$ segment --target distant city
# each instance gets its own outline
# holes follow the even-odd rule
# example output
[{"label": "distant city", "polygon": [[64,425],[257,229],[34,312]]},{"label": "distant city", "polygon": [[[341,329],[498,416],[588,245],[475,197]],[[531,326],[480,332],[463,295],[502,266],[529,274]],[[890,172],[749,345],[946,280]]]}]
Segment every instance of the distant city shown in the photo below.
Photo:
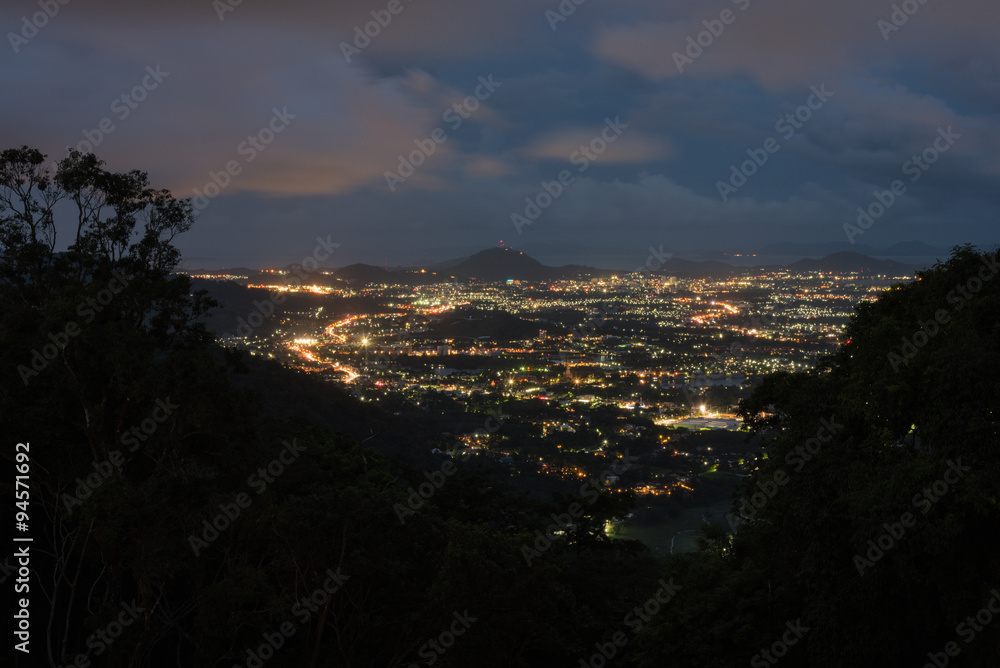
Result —
[{"label": "distant city", "polygon": [[[629,447],[671,459],[671,473],[644,468],[614,483],[644,498],[662,496],[693,497],[706,472],[738,477],[748,474],[753,464],[735,410],[764,374],[809,370],[842,343],[841,330],[858,304],[876,299],[893,284],[912,280],[916,267],[847,252],[779,267],[735,268],[716,261],[696,262],[667,259],[650,263],[655,269],[614,272],[577,266],[548,268],[517,249],[495,248],[445,266],[390,271],[366,265],[312,270],[301,265],[230,273],[193,273],[194,282],[223,304],[208,323],[226,344],[348,388],[356,397],[400,410],[469,411],[492,405],[500,422],[514,413],[531,438],[510,438],[505,432],[474,427],[450,433],[441,450],[473,454],[509,466],[513,471],[571,480],[605,466],[597,457]],[[693,543],[672,536],[667,551],[695,549]],[[729,496],[720,493],[718,498],[720,521]],[[629,535],[629,522],[608,532]]]}]

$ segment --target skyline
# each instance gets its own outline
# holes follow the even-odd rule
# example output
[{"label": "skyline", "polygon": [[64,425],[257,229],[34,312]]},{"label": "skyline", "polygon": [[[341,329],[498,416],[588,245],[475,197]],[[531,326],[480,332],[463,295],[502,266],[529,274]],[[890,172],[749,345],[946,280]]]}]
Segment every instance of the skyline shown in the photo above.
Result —
[{"label": "skyline", "polygon": [[[328,239],[316,238],[317,244],[310,255],[286,265],[198,267],[187,260],[182,260],[177,269],[181,272],[247,270],[264,273],[296,266],[313,267],[326,271],[365,267],[395,273],[411,272],[419,269],[434,270],[447,274],[459,266],[476,267],[476,262],[487,262],[491,267],[507,265],[514,273],[509,278],[521,278],[522,265],[517,262],[505,263],[491,252],[501,250],[515,252],[525,256],[530,264],[552,270],[565,268],[575,275],[576,270],[620,273],[679,272],[684,274],[697,269],[699,274],[714,275],[718,268],[728,267],[740,273],[760,269],[788,269],[798,271],[796,265],[811,261],[836,263],[837,271],[854,271],[846,267],[863,266],[868,259],[881,265],[916,271],[943,261],[955,250],[938,249],[921,244],[900,244],[884,249],[869,247],[827,248],[822,244],[787,246],[776,244],[760,250],[774,252],[730,254],[708,251],[677,255],[660,248],[648,247],[643,261],[633,267],[626,264],[637,260],[633,253],[622,249],[575,246],[559,250],[570,255],[546,255],[558,249],[542,245],[542,255],[504,245],[479,250],[466,256],[450,257],[442,261],[399,265],[336,261],[335,255],[339,248]],[[558,262],[547,261],[554,257],[601,258],[599,262],[591,264],[576,261]],[[676,261],[684,265],[679,269],[671,268]]]},{"label": "skyline", "polygon": [[[683,2],[665,9],[647,1],[510,3],[499,6],[427,1],[350,2],[318,10],[300,2],[273,8],[217,0],[147,10],[117,1],[62,5],[23,1],[0,10],[7,44],[0,69],[9,90],[21,91],[0,112],[4,147],[35,145],[57,161],[69,146],[95,152],[114,170],[146,169],[154,186],[169,188],[178,197],[206,196],[195,226],[178,244],[189,267],[275,266],[301,260],[322,236],[340,244],[334,267],[359,262],[394,266],[441,261],[505,243],[540,257],[587,247],[621,251],[623,267],[639,263],[650,246],[674,252],[751,251],[776,242],[851,243],[879,247],[916,240],[944,249],[967,241],[986,247],[1000,206],[997,188],[1000,87],[996,85],[1000,48],[989,39],[1000,9],[984,0],[951,5],[908,2],[803,7],[791,2]],[[861,209],[873,213],[869,228],[851,234]]]}]

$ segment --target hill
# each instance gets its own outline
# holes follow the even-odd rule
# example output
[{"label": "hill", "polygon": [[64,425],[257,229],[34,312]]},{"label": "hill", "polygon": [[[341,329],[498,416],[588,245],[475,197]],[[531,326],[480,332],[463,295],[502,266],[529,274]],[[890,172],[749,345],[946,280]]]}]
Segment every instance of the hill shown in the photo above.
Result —
[{"label": "hill", "polygon": [[804,243],[800,242],[778,242],[769,244],[758,249],[755,254],[762,256],[809,257],[820,257],[842,252],[854,252],[876,257],[943,257],[947,255],[945,251],[921,242],[897,242],[885,248],[880,248],[864,244],[851,244],[845,241]]},{"label": "hill", "polygon": [[869,256],[853,252],[838,252],[819,259],[804,259],[786,265],[786,269],[804,272],[811,271],[834,272],[858,272],[863,274],[897,276],[912,275],[914,267],[890,260],[878,260]]},{"label": "hill", "polygon": [[481,251],[451,267],[449,271],[458,278],[491,281],[501,281],[510,279],[531,281],[550,280],[569,277],[590,271],[596,271],[590,268],[573,265],[565,267],[549,267],[521,251],[508,248],[492,248]]},{"label": "hill", "polygon": [[348,282],[377,283],[389,283],[395,281],[394,274],[380,267],[362,263],[356,263],[336,270],[333,275],[337,278]]},{"label": "hill", "polygon": [[543,324],[523,319],[505,312],[489,311],[480,311],[468,309],[454,313],[450,313],[432,326],[431,330],[435,335],[450,338],[483,338],[495,341],[515,341],[532,339],[538,336],[540,330],[546,330],[555,333],[561,333],[564,329],[554,324]]}]

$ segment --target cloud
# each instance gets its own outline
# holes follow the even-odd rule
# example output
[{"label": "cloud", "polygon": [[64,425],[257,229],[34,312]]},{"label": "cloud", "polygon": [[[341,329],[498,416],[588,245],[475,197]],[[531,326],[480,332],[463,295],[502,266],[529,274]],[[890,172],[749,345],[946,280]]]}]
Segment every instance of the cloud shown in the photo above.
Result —
[{"label": "cloud", "polygon": [[486,178],[497,178],[509,176],[515,173],[514,167],[507,161],[486,156],[469,156],[465,162],[464,171],[469,174],[474,176]]},{"label": "cloud", "polygon": [[[337,230],[347,247],[384,258],[394,246],[426,257],[447,248],[488,246],[511,234],[510,212],[568,164],[574,151],[599,136],[602,119],[620,114],[630,127],[526,234],[548,244],[582,233],[597,247],[623,234],[643,248],[666,235],[680,245],[756,244],[780,238],[836,238],[846,214],[898,175],[902,162],[928,145],[939,126],[953,125],[964,136],[897,209],[918,232],[958,243],[957,234],[994,234],[1000,164],[1000,48],[994,36],[1000,13],[996,0],[928,1],[885,41],[876,21],[889,18],[895,0],[845,0],[839,4],[770,0],[585,3],[553,32],[543,13],[558,6],[557,0],[470,3],[465,0],[402,0],[404,7],[349,64],[341,49],[389,0],[242,2],[220,20],[210,0],[181,0],[156,6],[124,0],[68,3],[22,50],[0,52],[0,84],[8,94],[0,111],[0,146],[35,145],[57,158],[109,118],[116,127],[94,149],[114,169],[146,169],[155,185],[189,196],[235,161],[240,172],[202,214],[188,249],[203,257],[277,253],[287,240],[287,261],[303,257],[316,234]],[[775,120],[804,102],[811,86],[825,84],[836,94],[737,196],[723,204],[714,187],[733,163],[774,133]],[[384,176],[440,126],[448,135],[401,186],[390,192]],[[727,8],[734,20],[680,74],[672,57]],[[159,66],[170,75],[123,119],[112,104],[142,81],[146,66]],[[479,77],[492,74],[503,85],[454,128],[443,115],[475,92]],[[286,107],[295,118],[251,159],[239,147]],[[0,24],[14,30],[33,3],[0,8]],[[908,233],[887,218],[870,235]],[[296,232],[276,243],[277,221]]]},{"label": "cloud", "polygon": [[[150,52],[169,54],[161,60],[124,62],[113,60],[102,80],[83,88],[74,105],[64,104],[65,91],[78,87],[78,72],[72,68],[52,69],[42,78],[29,67],[9,72],[8,83],[25,93],[3,115],[19,131],[15,138],[8,123],[0,135],[5,144],[38,144],[54,157],[63,156],[67,145],[92,149],[116,169],[145,168],[157,184],[187,196],[234,160],[241,172],[231,180],[230,193],[244,189],[275,193],[338,193],[382,181],[384,172],[396,167],[398,155],[413,150],[415,140],[425,138],[440,121],[445,102],[460,95],[416,69],[397,77],[375,78],[335,57],[319,58],[287,49],[287,42],[266,31],[213,38],[191,34],[182,51],[171,47],[172,37],[163,34],[161,43],[147,43]],[[150,63],[168,74],[124,119],[113,102],[141,82]],[[267,128],[276,108],[295,117],[259,151],[247,151],[247,141],[260,133],[270,138]],[[446,165],[453,147],[444,145],[430,159]],[[107,134],[95,132],[106,117],[115,128]],[[477,121],[496,120],[488,109],[477,110]],[[249,40],[260,42],[252,51],[245,46]],[[67,55],[73,48],[61,45]]]},{"label": "cloud", "polygon": [[532,143],[518,150],[519,154],[528,158],[569,161],[574,153],[590,146],[592,142],[599,141],[608,147],[596,160],[601,164],[637,164],[668,159],[673,156],[673,147],[668,138],[660,137],[628,128],[611,143],[604,142],[601,134],[602,128],[584,128],[580,127],[558,130],[535,139]]},{"label": "cloud", "polygon": [[[746,75],[768,90],[807,85],[860,69],[878,69],[898,66],[911,58],[933,59],[935,50],[944,43],[970,54],[984,50],[996,52],[994,27],[1000,18],[1000,8],[991,0],[971,0],[961,3],[920,3],[919,8],[898,31],[887,31],[889,39],[885,40],[878,21],[891,19],[894,4],[852,0],[835,3],[803,3],[798,0],[774,0],[765,4],[754,0],[734,0],[709,6],[701,4],[689,8],[684,16],[662,21],[650,16],[630,22],[606,25],[597,32],[591,49],[597,56],[656,80],[685,76],[702,77],[723,77],[737,74]],[[678,67],[674,54],[681,54],[693,60]],[[721,12],[728,11],[728,25],[720,22]],[[700,44],[689,49],[689,37]]]}]

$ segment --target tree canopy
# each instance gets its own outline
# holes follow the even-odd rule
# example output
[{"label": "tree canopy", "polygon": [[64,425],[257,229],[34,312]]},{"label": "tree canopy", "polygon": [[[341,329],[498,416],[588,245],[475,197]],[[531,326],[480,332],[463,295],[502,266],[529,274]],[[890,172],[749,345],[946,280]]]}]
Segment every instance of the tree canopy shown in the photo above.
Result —
[{"label": "tree canopy", "polygon": [[[381,418],[350,396],[316,384],[289,370],[265,369],[218,345],[198,320],[213,304],[174,269],[180,257],[173,240],[193,225],[191,203],[151,187],[143,172],[112,173],[94,155],[72,152],[51,171],[40,151],[25,147],[0,152],[0,419],[9,444],[3,454],[13,463],[17,441],[30,445],[30,527],[33,559],[31,656],[18,654],[18,665],[88,665],[101,666],[405,666],[414,665],[495,666],[570,665],[656,581],[656,566],[632,543],[609,540],[595,528],[628,511],[628,503],[601,493],[579,518],[579,526],[528,564],[523,554],[569,500],[530,501],[462,466],[423,507],[400,518],[411,488],[436,473],[393,461],[344,434],[281,413],[287,402],[247,388],[272,385],[312,397],[347,423]],[[266,382],[245,382],[246,375],[268,373]],[[454,462],[442,454],[433,462],[438,469]],[[9,478],[2,483],[5,494],[15,493]]]},{"label": "tree canopy", "polygon": [[[987,604],[1000,608],[1000,542],[996,530],[1000,519],[1000,254],[957,247],[948,259],[856,308],[838,352],[812,371],[770,375],[741,406],[741,415],[753,433],[765,439],[754,470],[734,499],[734,521],[742,526],[735,536],[711,535],[702,554],[672,559],[666,571],[687,587],[643,637],[641,665],[725,666],[771,664],[760,653],[781,640],[787,623],[799,621],[810,630],[788,650],[782,664],[817,666],[872,665],[923,665],[935,656],[966,666],[995,666],[1000,645],[1000,624],[985,624]],[[958,655],[942,654],[951,642]]]}]

